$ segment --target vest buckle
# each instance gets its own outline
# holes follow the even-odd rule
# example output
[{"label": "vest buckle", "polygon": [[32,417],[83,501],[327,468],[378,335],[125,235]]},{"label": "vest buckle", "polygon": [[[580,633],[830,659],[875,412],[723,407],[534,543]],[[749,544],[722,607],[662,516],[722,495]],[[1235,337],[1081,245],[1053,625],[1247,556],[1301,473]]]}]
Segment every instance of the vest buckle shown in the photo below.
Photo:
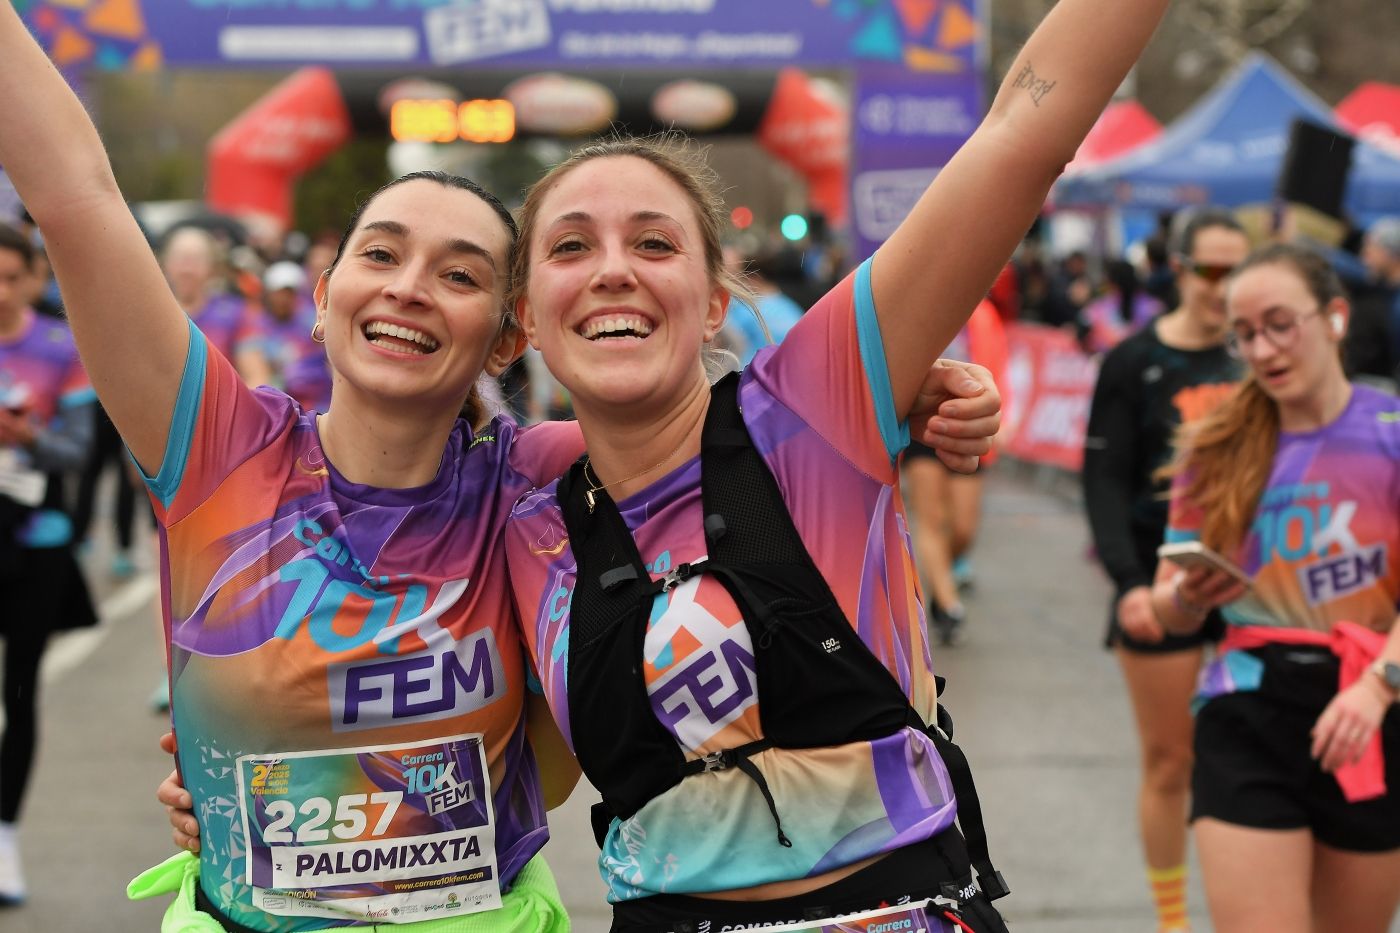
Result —
[{"label": "vest buckle", "polygon": [[661,587],[661,592],[664,593],[671,591],[681,584],[687,578],[687,574],[689,570],[689,564],[682,564],[665,573],[660,581]]},{"label": "vest buckle", "polygon": [[732,762],[728,760],[728,750],[713,752],[703,756],[699,760],[703,766],[700,773],[706,773],[726,770],[731,766]]},{"label": "vest buckle", "polygon": [[660,581],[661,593],[667,593],[700,572],[707,560],[703,559],[692,563],[681,563],[663,575]]}]

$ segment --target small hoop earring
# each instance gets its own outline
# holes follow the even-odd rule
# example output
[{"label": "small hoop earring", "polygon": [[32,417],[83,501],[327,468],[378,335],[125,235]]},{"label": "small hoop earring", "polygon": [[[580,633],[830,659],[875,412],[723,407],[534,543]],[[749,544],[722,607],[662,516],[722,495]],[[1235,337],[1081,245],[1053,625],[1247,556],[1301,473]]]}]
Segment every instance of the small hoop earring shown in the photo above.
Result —
[{"label": "small hoop earring", "polygon": [[313,341],[319,344],[325,344],[325,337],[323,323],[318,319],[313,325],[310,336]]}]

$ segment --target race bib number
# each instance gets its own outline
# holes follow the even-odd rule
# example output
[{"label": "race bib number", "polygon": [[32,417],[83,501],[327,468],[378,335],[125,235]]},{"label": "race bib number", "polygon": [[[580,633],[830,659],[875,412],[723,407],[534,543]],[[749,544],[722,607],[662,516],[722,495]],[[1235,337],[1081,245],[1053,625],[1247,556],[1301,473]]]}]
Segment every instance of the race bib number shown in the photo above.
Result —
[{"label": "race bib number", "polygon": [[246,755],[237,759],[237,781],[242,821],[247,841],[246,874],[256,907],[271,914],[406,923],[495,909],[500,902],[489,779],[481,736],[473,734],[409,745],[392,745],[268,755]]},{"label": "race bib number", "polygon": [[30,468],[15,448],[0,448],[0,493],[13,499],[22,505],[34,508],[40,506],[45,498],[47,487],[47,478],[44,473]]}]

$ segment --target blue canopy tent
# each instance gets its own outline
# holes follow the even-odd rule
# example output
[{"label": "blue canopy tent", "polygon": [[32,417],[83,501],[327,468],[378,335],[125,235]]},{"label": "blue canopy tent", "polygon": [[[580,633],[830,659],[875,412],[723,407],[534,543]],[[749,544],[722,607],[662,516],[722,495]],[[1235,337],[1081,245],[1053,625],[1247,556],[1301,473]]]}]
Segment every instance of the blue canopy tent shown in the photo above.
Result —
[{"label": "blue canopy tent", "polygon": [[[1143,210],[1171,210],[1206,202],[1230,207],[1272,202],[1287,149],[1293,120],[1299,117],[1340,131],[1333,110],[1296,81],[1272,59],[1261,53],[1252,53],[1235,70],[1152,141],[1119,158],[1062,178],[1052,194],[1056,207],[1114,207]],[[1368,143],[1356,143],[1344,206],[1354,223],[1365,226],[1381,215],[1400,214],[1400,161]]]}]

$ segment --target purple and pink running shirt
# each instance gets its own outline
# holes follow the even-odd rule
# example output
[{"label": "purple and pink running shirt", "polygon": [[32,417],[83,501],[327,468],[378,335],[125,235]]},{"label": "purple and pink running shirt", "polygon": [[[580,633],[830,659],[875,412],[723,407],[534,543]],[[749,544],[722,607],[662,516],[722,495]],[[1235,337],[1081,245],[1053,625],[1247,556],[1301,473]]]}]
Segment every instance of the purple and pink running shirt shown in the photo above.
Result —
[{"label": "purple and pink running shirt", "polygon": [[[805,545],[861,637],[899,682],[924,720],[935,720],[936,688],[913,558],[899,494],[897,456],[908,441],[907,427],[896,419],[866,263],[823,298],[776,347],[762,349],[742,378],[739,398],[747,427],[773,474]],[[613,820],[599,862],[613,903],[655,894],[718,891],[817,875],[931,837],[954,822],[956,806],[948,774],[930,739],[911,728],[882,739],[829,748],[764,751],[752,759],[765,775],[793,847],[779,846],[768,809],[756,784],[736,768],[693,776],[654,799],[626,821]],[[752,643],[737,607],[719,583],[703,574],[656,598],[641,660],[652,709],[690,759],[761,738]],[[508,560],[528,648],[556,720],[571,742],[566,689],[588,689],[566,683],[571,595],[576,568],[553,484],[519,503],[507,529]],[[705,557],[698,457],[617,505],[653,575]]]},{"label": "purple and pink running shirt", "polygon": [[[1290,627],[1327,633],[1339,621],[1354,622],[1378,632],[1388,632],[1395,621],[1400,597],[1400,400],[1364,385],[1353,385],[1350,402],[1334,421],[1312,432],[1281,432],[1268,480],[1247,533],[1231,557],[1254,581],[1243,598],[1222,607],[1222,615],[1230,625]],[[1244,652],[1229,651],[1211,663],[1203,673],[1198,694],[1201,700],[1225,693],[1257,689],[1263,673],[1259,661]],[[1185,478],[1174,482],[1167,537],[1168,542],[1199,540],[1203,514],[1184,494]]]},{"label": "purple and pink running shirt", "polygon": [[513,503],[527,490],[558,473],[581,451],[576,428],[547,426],[524,433],[500,417],[476,435],[458,421],[432,482],[410,490],[367,487],[341,477],[321,452],[315,416],[278,391],[249,389],[192,324],[190,348],[161,469],[148,483],[160,524],[163,601],[180,769],[202,829],[201,886],[214,905],[235,921],[257,930],[296,931],[421,914],[423,919],[487,909],[547,839],[543,802],[522,716],[527,668],[508,586],[501,530]]},{"label": "purple and pink running shirt", "polygon": [[[32,416],[49,426],[68,409],[95,402],[96,397],[79,359],[71,332],[65,323],[25,309],[22,313],[21,329],[14,337],[0,340],[0,405],[14,412]],[[66,545],[71,538],[72,528],[69,518],[58,510],[41,508],[33,511],[15,533],[20,544],[29,547],[52,547]],[[22,449],[0,447],[0,471],[35,472],[28,452]]]}]

